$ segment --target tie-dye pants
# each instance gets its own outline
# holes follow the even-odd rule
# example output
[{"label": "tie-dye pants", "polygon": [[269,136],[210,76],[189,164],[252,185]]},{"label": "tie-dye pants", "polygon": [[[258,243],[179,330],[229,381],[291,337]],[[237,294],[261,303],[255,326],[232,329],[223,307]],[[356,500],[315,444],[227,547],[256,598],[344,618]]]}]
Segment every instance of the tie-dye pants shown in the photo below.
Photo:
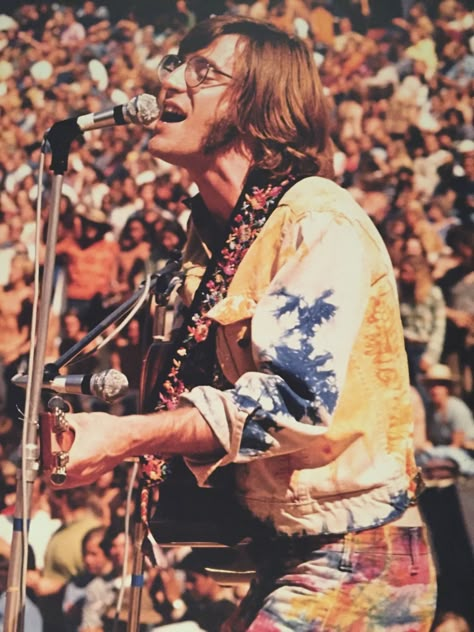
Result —
[{"label": "tie-dye pants", "polygon": [[304,538],[282,546],[272,543],[260,543],[257,552],[257,577],[235,614],[222,628],[222,632],[284,632],[288,631],[307,632],[367,632],[371,631],[428,632],[434,617],[436,602],[436,572],[432,561],[425,529],[421,527],[410,528],[385,525],[367,531],[319,542],[317,538]]}]

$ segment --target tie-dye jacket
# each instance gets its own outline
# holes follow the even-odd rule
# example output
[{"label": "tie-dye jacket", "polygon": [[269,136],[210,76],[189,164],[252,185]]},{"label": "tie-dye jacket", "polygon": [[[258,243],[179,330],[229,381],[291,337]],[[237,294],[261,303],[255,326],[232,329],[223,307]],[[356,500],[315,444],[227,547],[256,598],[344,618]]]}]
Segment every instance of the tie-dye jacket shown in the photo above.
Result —
[{"label": "tie-dye jacket", "polygon": [[[223,372],[233,387],[222,391],[203,385],[182,396],[184,405],[195,405],[209,423],[225,450],[226,456],[210,463],[194,459],[185,460],[200,485],[205,485],[216,468],[234,462],[238,497],[251,513],[283,534],[341,533],[377,526],[400,516],[413,498],[416,469],[412,449],[412,413],[405,351],[395,282],[387,250],[371,220],[349,194],[332,181],[313,176],[297,183],[287,191],[239,266],[225,298],[207,314],[218,324],[217,353]],[[209,256],[205,238],[211,239],[216,229],[192,224],[185,257],[184,301],[189,303]]]}]

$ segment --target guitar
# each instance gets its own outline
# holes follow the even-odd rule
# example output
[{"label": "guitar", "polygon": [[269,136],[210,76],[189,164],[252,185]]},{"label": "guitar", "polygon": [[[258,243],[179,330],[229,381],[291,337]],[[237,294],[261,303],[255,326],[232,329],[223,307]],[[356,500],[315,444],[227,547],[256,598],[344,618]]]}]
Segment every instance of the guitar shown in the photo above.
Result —
[{"label": "guitar", "polygon": [[[249,581],[254,575],[254,566],[247,551],[250,529],[250,520],[231,493],[233,473],[233,465],[222,468],[219,472],[219,480],[214,487],[200,488],[181,457],[172,457],[169,462],[170,474],[159,486],[159,498],[149,521],[149,528],[156,542],[164,547],[190,546],[194,548],[205,549],[206,571],[221,584],[230,585]],[[142,365],[140,397],[140,407],[143,412],[152,412],[156,403],[154,394],[164,378],[170,357],[175,347],[172,340],[156,339],[149,348]]]}]

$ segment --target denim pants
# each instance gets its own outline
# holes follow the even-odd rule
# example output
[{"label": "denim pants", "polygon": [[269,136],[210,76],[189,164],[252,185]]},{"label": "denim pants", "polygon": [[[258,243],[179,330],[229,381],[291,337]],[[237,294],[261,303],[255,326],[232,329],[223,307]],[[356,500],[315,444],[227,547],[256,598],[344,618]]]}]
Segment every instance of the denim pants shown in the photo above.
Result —
[{"label": "denim pants", "polygon": [[283,550],[270,544],[261,548],[256,578],[238,609],[223,627],[221,632],[284,632],[288,631],[309,632],[366,632],[371,631],[426,632],[430,630],[436,607],[436,574],[429,548],[425,527],[395,527],[386,525],[362,532],[331,539],[314,549],[317,537],[301,538],[301,545],[290,546]]}]

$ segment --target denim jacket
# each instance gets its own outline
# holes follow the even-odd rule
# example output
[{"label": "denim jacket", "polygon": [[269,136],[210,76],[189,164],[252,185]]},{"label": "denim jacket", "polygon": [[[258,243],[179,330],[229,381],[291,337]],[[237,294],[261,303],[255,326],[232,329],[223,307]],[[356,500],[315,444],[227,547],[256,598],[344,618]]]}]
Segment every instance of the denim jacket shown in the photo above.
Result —
[{"label": "denim jacket", "polygon": [[[225,450],[225,456],[212,462],[204,459],[185,459],[200,486],[205,486],[216,469],[233,462],[238,500],[257,518],[281,534],[339,534],[377,526],[399,517],[414,498],[416,469],[412,445],[412,413],[407,366],[396,286],[392,265],[382,239],[369,217],[346,191],[333,182],[319,177],[308,177],[293,185],[283,197],[241,262],[225,297],[207,314],[217,325],[217,356],[222,370],[232,387],[226,390],[201,385],[182,395],[182,404],[197,406]],[[185,252],[183,302],[189,303],[211,252],[205,242],[213,236],[212,226],[198,226],[191,220],[189,239]]]}]

